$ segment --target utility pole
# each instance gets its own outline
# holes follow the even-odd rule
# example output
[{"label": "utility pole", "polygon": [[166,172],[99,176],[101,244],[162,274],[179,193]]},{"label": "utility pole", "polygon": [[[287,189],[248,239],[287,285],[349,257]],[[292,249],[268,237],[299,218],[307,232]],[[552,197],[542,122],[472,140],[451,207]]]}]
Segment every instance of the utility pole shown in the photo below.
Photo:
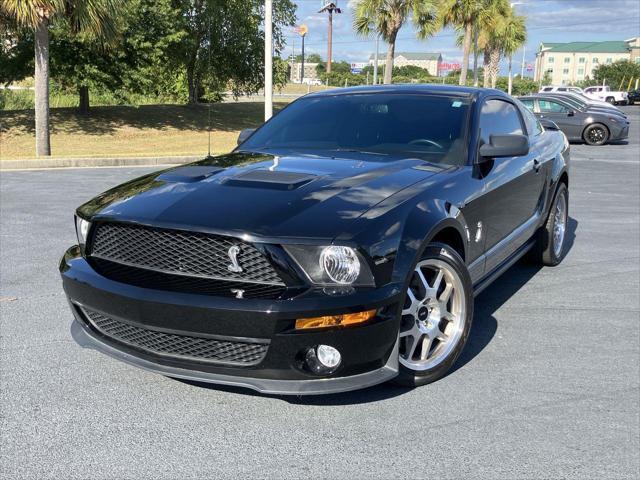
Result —
[{"label": "utility pole", "polygon": [[374,58],[373,82],[373,85],[377,85],[378,81],[378,72],[379,50],[379,43],[380,37],[379,33],[376,37],[375,53]]},{"label": "utility pole", "polygon": [[265,31],[264,60],[265,75],[264,96],[264,113],[265,121],[267,121],[273,116],[273,71],[272,64],[273,60],[272,55],[272,0],[265,0]]},{"label": "utility pole", "polygon": [[342,13],[340,8],[333,2],[327,2],[319,11],[318,13],[323,13],[327,12],[329,16],[328,29],[328,41],[327,62],[326,73],[329,74],[331,73],[332,56],[332,27],[333,13],[339,14]]},{"label": "utility pole", "polygon": [[509,55],[508,72],[508,94],[511,95],[512,91],[513,78],[512,71],[512,54]]}]

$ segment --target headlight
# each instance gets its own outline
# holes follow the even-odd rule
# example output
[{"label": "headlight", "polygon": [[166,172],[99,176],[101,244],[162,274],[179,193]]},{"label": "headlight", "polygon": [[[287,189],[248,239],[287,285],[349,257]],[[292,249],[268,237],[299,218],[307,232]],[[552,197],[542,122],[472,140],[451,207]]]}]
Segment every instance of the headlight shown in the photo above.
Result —
[{"label": "headlight", "polygon": [[320,256],[319,262],[324,271],[332,281],[338,284],[343,284],[350,285],[357,279],[360,273],[360,262],[355,251],[351,247],[337,246],[330,246],[323,249]]},{"label": "headlight", "polygon": [[86,241],[88,234],[90,226],[90,222],[76,215],[75,217],[76,227],[76,231],[79,245],[83,248],[86,243]]},{"label": "headlight", "polygon": [[311,281],[313,283],[319,285],[370,286],[374,286],[375,282],[366,261],[359,252],[353,248],[345,246],[316,246],[288,245],[283,248],[289,253]]}]

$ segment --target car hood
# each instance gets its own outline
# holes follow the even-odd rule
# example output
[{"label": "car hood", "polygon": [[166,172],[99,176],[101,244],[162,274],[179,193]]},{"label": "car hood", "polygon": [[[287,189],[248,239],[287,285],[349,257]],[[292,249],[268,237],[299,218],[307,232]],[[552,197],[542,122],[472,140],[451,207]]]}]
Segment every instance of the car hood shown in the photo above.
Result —
[{"label": "car hood", "polygon": [[274,155],[262,153],[235,152],[144,176],[107,191],[78,208],[79,215],[94,221],[102,219],[264,238],[296,238],[331,239],[340,234],[349,233],[350,224],[372,207],[403,189],[442,171],[444,167],[417,159],[403,159],[357,152],[343,154],[339,152],[323,155],[301,154]]}]

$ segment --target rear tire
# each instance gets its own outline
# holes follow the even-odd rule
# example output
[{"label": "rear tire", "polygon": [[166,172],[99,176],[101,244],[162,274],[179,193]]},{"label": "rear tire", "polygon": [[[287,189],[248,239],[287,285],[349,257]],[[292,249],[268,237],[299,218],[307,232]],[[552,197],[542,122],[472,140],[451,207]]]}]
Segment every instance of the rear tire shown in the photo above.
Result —
[{"label": "rear tire", "polygon": [[566,253],[565,243],[569,208],[569,201],[568,190],[565,184],[561,183],[558,187],[550,210],[546,224],[538,231],[537,236],[536,243],[532,250],[531,255],[535,262],[547,266],[556,266],[562,261]]},{"label": "rear tire", "polygon": [[403,306],[399,337],[399,375],[393,380],[395,384],[412,387],[428,384],[444,376],[454,364],[465,346],[471,327],[473,316],[473,287],[465,263],[455,250],[445,244],[433,243],[426,248],[420,260],[410,274],[408,289]]},{"label": "rear tire", "polygon": [[594,123],[585,128],[583,135],[584,142],[590,145],[595,146],[599,146],[604,145],[608,141],[609,137],[609,132],[606,126],[602,124],[598,123]]}]

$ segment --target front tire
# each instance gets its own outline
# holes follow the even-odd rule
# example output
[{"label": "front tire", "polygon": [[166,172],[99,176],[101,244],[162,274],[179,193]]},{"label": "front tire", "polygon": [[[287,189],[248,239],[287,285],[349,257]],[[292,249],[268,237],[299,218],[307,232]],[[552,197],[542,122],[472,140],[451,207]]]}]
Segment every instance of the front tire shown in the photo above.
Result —
[{"label": "front tire", "polygon": [[590,125],[584,130],[583,137],[584,141],[589,145],[595,146],[599,146],[603,145],[608,141],[609,137],[609,132],[606,126],[599,123],[595,123]]},{"label": "front tire", "polygon": [[465,346],[471,327],[473,316],[473,288],[468,271],[461,257],[447,245],[434,243],[428,246],[411,274],[403,308],[399,336],[399,354],[400,372],[394,381],[397,384],[413,387],[430,383],[444,376],[451,368]]}]

